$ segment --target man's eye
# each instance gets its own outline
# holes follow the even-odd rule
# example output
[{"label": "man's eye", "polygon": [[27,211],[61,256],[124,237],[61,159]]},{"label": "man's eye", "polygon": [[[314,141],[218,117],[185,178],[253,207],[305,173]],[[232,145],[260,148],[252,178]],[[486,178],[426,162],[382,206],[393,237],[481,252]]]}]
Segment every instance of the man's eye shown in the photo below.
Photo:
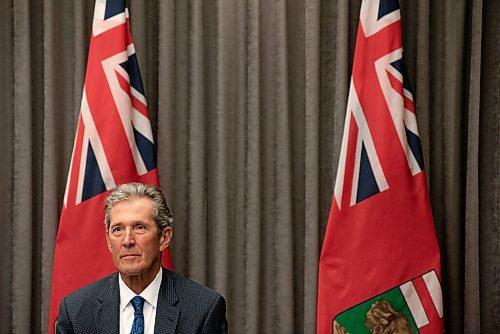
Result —
[{"label": "man's eye", "polygon": [[118,233],[124,230],[123,229],[123,228],[119,226],[116,226],[112,228],[111,232],[114,233]]},{"label": "man's eye", "polygon": [[138,233],[146,233],[148,229],[149,228],[145,225],[143,224],[139,224],[135,226],[135,231]]}]

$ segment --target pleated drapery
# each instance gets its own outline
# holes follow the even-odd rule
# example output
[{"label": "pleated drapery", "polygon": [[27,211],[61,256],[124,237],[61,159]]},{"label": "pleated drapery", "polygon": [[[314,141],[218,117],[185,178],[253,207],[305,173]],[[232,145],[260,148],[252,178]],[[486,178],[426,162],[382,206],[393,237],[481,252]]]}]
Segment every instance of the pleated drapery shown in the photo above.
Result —
[{"label": "pleated drapery", "polygon": [[[175,270],[221,292],[227,298],[229,327],[232,333],[315,333],[318,261],[330,206],[341,141],[359,11],[361,0],[234,1],[129,0],[133,36],[149,106],[157,148],[160,182],[175,216],[172,252]],[[500,3],[495,0],[401,1],[405,53],[414,92],[435,224],[441,250],[446,331],[450,333],[494,333],[500,331],[499,235],[500,181],[500,20]],[[94,2],[82,0],[0,1],[0,116],[0,266],[0,322],[5,333],[44,333],[47,329],[54,244],[81,99]]]}]

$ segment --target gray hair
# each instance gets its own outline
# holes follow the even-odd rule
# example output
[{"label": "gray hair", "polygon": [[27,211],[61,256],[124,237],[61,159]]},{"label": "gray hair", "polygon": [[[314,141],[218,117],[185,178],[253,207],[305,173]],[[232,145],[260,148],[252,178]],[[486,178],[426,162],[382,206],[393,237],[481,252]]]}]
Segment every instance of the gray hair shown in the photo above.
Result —
[{"label": "gray hair", "polygon": [[106,230],[109,231],[110,223],[110,212],[113,206],[120,202],[136,198],[147,198],[151,199],[153,207],[153,218],[157,225],[160,235],[166,227],[171,227],[174,221],[172,213],[166,202],[165,198],[160,188],[150,185],[132,182],[132,183],[122,184],[113,189],[106,199],[105,204],[105,220]]}]

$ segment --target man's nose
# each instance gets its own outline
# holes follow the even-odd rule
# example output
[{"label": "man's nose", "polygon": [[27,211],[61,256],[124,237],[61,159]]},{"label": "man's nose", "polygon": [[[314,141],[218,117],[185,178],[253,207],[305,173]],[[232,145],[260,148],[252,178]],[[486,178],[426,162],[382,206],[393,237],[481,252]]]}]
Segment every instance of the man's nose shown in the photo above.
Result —
[{"label": "man's nose", "polygon": [[132,229],[128,228],[125,229],[124,237],[122,242],[125,247],[129,247],[135,245],[134,233],[133,233]]}]

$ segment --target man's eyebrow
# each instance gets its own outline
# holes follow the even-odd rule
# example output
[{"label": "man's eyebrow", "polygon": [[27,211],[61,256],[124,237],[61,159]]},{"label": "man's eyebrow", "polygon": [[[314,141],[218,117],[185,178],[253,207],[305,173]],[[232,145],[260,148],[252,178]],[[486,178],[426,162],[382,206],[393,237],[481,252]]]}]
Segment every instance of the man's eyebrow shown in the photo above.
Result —
[{"label": "man's eyebrow", "polygon": [[[129,223],[131,224],[148,224],[148,221],[146,220],[134,220]],[[125,224],[122,222],[118,222],[114,223],[112,222],[111,221],[110,226],[123,225]]]}]

